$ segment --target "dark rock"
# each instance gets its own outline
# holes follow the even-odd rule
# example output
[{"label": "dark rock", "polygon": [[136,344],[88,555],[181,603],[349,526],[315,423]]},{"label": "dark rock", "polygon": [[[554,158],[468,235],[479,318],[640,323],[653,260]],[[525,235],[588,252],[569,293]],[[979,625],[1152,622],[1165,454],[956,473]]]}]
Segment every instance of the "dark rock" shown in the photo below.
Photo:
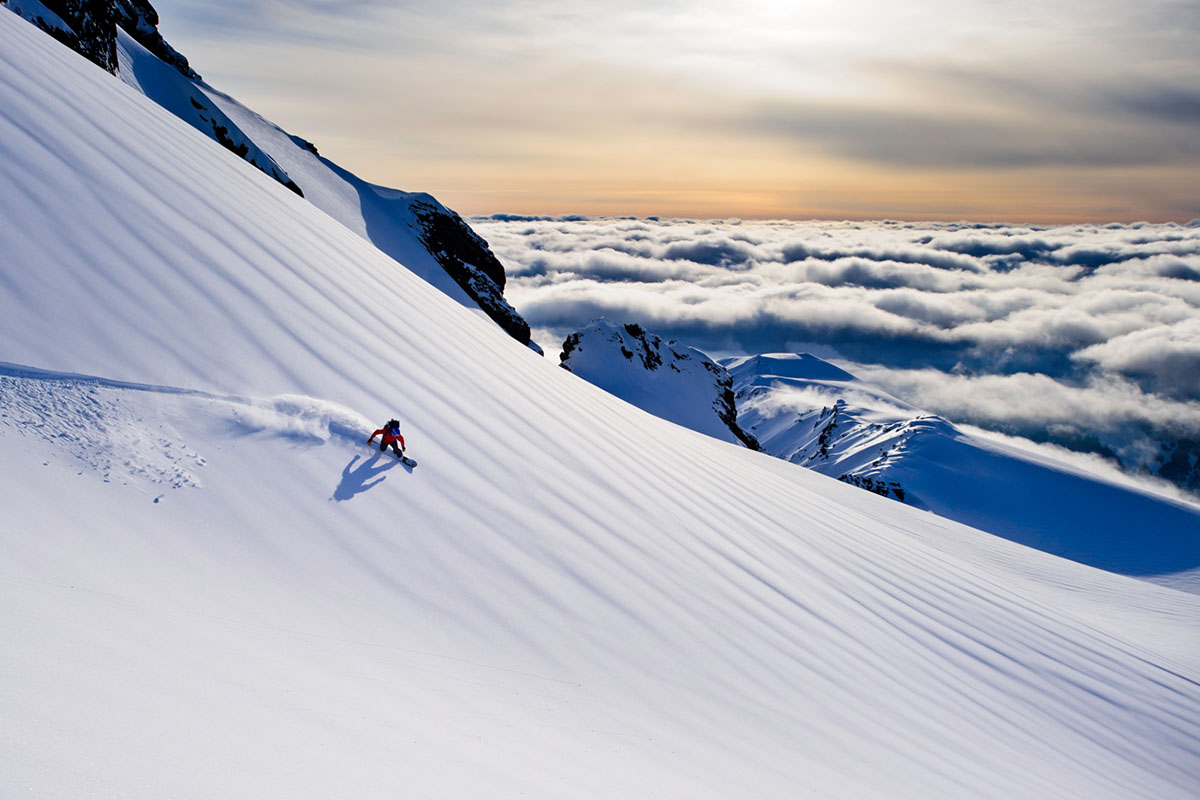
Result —
[{"label": "dark rock", "polygon": [[65,26],[35,14],[25,17],[61,42],[109,72],[115,74],[117,69],[116,36],[117,14],[115,0],[43,0],[43,5],[60,19]]},{"label": "dark rock", "polygon": [[[645,369],[653,371],[663,364],[663,359],[660,351],[662,344],[661,338],[657,336],[649,336],[642,327],[636,324],[626,324],[623,329],[634,341],[638,346],[638,354]],[[622,352],[628,360],[632,360],[634,353],[622,345]]]},{"label": "dark rock", "polygon": [[569,360],[573,352],[581,349],[579,346],[582,339],[582,332],[576,332],[567,336],[564,341],[562,350],[560,354],[560,366],[570,372]]},{"label": "dark rock", "polygon": [[296,144],[311,152],[314,156],[321,156],[315,144],[301,137],[289,134],[289,138]]},{"label": "dark rock", "polygon": [[422,243],[446,271],[480,307],[485,313],[512,337],[524,345],[530,345],[530,329],[528,324],[502,296],[506,278],[503,266],[489,248],[486,241],[476,233],[455,213],[430,198],[413,200],[410,206],[419,226],[418,235]]},{"label": "dark rock", "polygon": [[728,383],[724,385],[724,390],[718,402],[714,402],[714,408],[717,412],[720,419],[741,442],[749,449],[761,452],[762,448],[756,437],[745,430],[737,423],[737,410],[734,393],[732,389],[732,377],[727,375]]},{"label": "dark rock", "polygon": [[1200,440],[1183,438],[1164,440],[1160,457],[1162,463],[1153,474],[1195,494],[1200,494]]},{"label": "dark rock", "polygon": [[187,59],[166,42],[157,29],[159,18],[155,9],[145,0],[42,0],[42,4],[60,19],[60,23],[32,12],[26,12],[22,15],[61,42],[114,75],[119,67],[116,46],[118,25],[145,48],[189,78],[196,79],[200,77],[189,65]]},{"label": "dark rock", "polygon": [[[233,154],[244,160],[301,197],[305,196],[300,187],[265,153],[255,146],[252,150],[250,140],[234,125],[234,131],[216,120],[221,119],[233,124],[228,118],[207,103],[207,98],[202,100],[196,94],[188,98],[191,105],[200,112],[199,123],[192,122],[200,131],[208,134]],[[210,126],[206,131],[205,125]]]},{"label": "dark rock", "polygon": [[115,0],[116,21],[129,35],[150,52],[188,78],[197,80],[201,77],[191,68],[187,59],[166,42],[157,28],[159,17],[157,11],[145,0]]},{"label": "dark rock", "polygon": [[905,497],[905,491],[898,482],[872,478],[873,477],[853,474],[844,474],[839,476],[838,480],[867,490],[884,497],[894,497],[903,503]]}]

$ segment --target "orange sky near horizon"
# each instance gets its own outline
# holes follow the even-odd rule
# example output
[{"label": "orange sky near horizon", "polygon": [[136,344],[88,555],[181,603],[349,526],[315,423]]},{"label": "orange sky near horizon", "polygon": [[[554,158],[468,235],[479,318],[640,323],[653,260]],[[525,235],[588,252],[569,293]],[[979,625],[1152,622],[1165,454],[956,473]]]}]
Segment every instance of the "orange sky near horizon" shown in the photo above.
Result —
[{"label": "orange sky near horizon", "polygon": [[462,214],[517,213],[711,218],[940,219],[1028,222],[1188,221],[1200,216],[1200,8],[1194,3],[1160,0],[1134,6],[1114,0],[1062,0],[1050,7],[1000,0],[983,4],[924,0],[900,6],[875,0],[786,4],[756,0],[730,5],[702,0],[646,6],[624,0],[595,4],[530,0],[519,4],[450,0],[436,9],[302,0],[231,2],[161,0],[162,31],[208,81],[288,130],[315,142],[322,154],[373,183],[430,193]]}]

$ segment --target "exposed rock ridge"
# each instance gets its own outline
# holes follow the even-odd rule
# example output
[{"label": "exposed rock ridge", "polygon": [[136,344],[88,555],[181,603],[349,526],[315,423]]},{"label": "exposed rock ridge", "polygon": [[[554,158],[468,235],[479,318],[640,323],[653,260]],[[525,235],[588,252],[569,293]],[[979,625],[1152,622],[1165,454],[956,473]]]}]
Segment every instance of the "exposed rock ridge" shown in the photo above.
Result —
[{"label": "exposed rock ridge", "polygon": [[201,76],[194,71],[189,64],[188,59],[172,47],[162,36],[157,27],[159,23],[158,13],[147,0],[116,0],[117,22],[130,36],[165,63],[173,67],[188,79],[200,80]]},{"label": "exposed rock ridge", "polygon": [[158,13],[147,0],[0,0],[14,11],[110,73],[117,74],[119,67],[117,52],[117,29],[118,25],[149,51],[190,79],[198,80],[200,76],[191,68],[186,58],[166,42],[157,28],[159,21]]},{"label": "exposed rock ridge", "polygon": [[513,338],[525,345],[530,345],[530,326],[503,296],[506,277],[503,266],[491,251],[486,241],[472,230],[461,217],[428,195],[419,195],[409,204],[419,227],[417,232],[421,241],[442,267],[480,307],[485,313]]},{"label": "exposed rock ridge", "polygon": [[[809,355],[793,357],[763,356],[735,360],[729,365],[737,388],[736,397],[743,424],[759,438],[765,452],[886,497],[904,501],[910,494],[894,473],[903,469],[905,450],[918,438],[947,424],[940,419],[884,401],[874,409],[846,402],[846,394],[852,394],[860,404],[868,396],[865,387],[848,373]],[[833,399],[833,405],[805,406],[802,397]]]},{"label": "exposed rock ridge", "polygon": [[116,37],[117,15],[116,0],[0,0],[13,11],[102,68],[115,74],[117,70]]}]

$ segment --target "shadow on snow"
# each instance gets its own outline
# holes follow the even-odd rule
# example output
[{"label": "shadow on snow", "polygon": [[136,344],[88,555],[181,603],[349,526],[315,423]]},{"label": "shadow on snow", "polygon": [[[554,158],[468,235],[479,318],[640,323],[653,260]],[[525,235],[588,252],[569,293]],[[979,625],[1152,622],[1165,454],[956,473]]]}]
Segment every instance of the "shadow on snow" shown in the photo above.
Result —
[{"label": "shadow on snow", "polygon": [[384,481],[387,472],[397,466],[403,466],[411,474],[412,468],[393,458],[382,457],[376,453],[363,461],[359,466],[355,465],[364,457],[356,454],[342,470],[341,479],[333,494],[333,499],[340,502],[345,501],[376,486]]}]

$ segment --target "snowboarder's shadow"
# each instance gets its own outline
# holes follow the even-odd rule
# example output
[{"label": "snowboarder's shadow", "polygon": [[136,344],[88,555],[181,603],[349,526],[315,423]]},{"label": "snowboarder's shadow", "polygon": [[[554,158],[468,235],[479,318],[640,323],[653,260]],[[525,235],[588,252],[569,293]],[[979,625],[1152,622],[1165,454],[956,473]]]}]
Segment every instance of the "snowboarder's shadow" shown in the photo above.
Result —
[{"label": "snowboarder's shadow", "polygon": [[[340,502],[347,500],[381,483],[386,477],[385,473],[401,463],[399,460],[373,455],[365,460],[360,466],[354,466],[363,457],[356,454],[343,469],[340,482],[334,491],[332,498]],[[407,471],[411,472],[411,468],[406,466]]]}]

